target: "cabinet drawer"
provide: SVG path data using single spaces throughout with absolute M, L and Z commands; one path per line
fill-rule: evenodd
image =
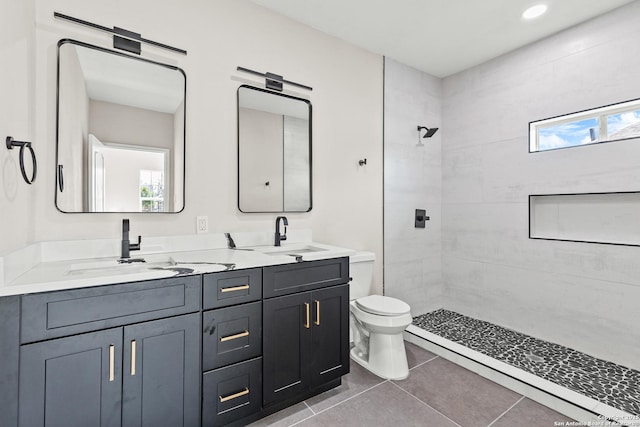
M 203 405 L 202 422 L 203 426 L 220 426 L 243 418 L 260 411 L 262 396 L 262 385 L 261 381 L 262 359 L 257 358 L 251 360 L 211 371 L 203 375 Z
M 101 329 L 198 311 L 200 306 L 200 290 L 201 276 L 187 276 L 121 284 L 26 295 L 22 297 L 21 332 L 21 342 L 26 343 Z
M 213 273 L 204 275 L 203 284 L 203 308 L 207 309 L 223 307 L 248 302 L 256 301 L 262 298 L 262 268 L 256 268 L 219 273 Z
M 302 263 L 270 266 L 263 268 L 263 288 L 264 298 L 268 298 L 326 287 L 336 285 L 349 283 L 349 257 L 331 259 L 303 262 Z
M 259 356 L 261 355 L 262 339 L 262 301 L 203 312 L 203 371 L 209 370 Z

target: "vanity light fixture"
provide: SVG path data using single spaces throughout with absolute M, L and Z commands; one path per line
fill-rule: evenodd
M 143 43 L 175 52 L 186 55 L 188 51 L 144 38 L 140 34 L 117 27 L 110 28 L 54 11 L 53 17 L 89 27 L 101 31 L 113 34 L 113 44 L 114 48 L 123 50 L 137 55 L 141 55 L 141 43 Z
M 547 10 L 547 8 L 548 8 L 546 4 L 539 4 L 532 6 L 525 10 L 522 14 L 522 18 L 526 19 L 527 20 L 531 20 L 539 17 L 544 14 Z
M 265 78 L 265 87 L 272 90 L 281 92 L 283 89 L 283 84 L 285 83 L 293 86 L 311 91 L 313 90 L 311 87 L 298 83 L 284 79 L 283 76 L 268 72 L 264 73 L 259 72 L 243 67 L 238 66 L 236 71 L 240 71 L 255 75 L 260 76 Z

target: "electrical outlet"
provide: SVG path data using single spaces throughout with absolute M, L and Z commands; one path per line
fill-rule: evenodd
M 208 233 L 208 217 L 206 216 L 197 216 L 196 219 L 196 228 L 197 234 Z

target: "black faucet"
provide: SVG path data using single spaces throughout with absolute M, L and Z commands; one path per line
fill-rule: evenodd
M 140 250 L 141 240 L 141 236 L 138 236 L 138 244 L 131 244 L 129 240 L 129 232 L 130 228 L 129 219 L 123 219 L 122 228 L 121 254 L 121 262 L 131 262 L 128 260 L 130 257 L 130 251 Z
M 236 249 L 236 246 L 234 241 L 230 234 L 231 233 L 224 233 L 225 236 L 227 240 L 228 248 L 231 249 Z
M 288 221 L 286 217 L 282 216 L 278 216 L 276 219 L 275 228 L 275 246 L 281 246 L 281 241 L 287 240 L 286 239 L 286 228 L 288 225 Z M 280 235 L 280 220 L 282 220 L 284 227 L 284 233 Z

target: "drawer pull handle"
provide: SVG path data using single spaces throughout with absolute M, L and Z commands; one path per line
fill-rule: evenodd
M 314 323 L 315 325 L 319 326 L 320 324 L 320 302 L 319 300 L 315 300 L 316 308 L 316 319 Z
M 306 321 L 304 325 L 305 328 L 309 329 L 310 327 L 310 304 L 305 302 L 306 312 Z
M 114 361 L 115 357 L 114 356 L 115 347 L 112 343 L 109 347 L 109 381 L 112 382 L 114 381 Z
M 219 396 L 219 399 L 220 403 L 223 403 L 233 399 L 235 399 L 246 395 L 250 393 L 249 388 L 245 388 L 244 390 L 227 396 Z
M 231 335 L 225 336 L 220 338 L 220 342 L 224 342 L 240 338 L 244 337 L 249 336 L 249 331 L 245 330 L 243 332 Z
M 136 341 L 132 339 L 131 344 L 131 373 L 130 371 L 131 376 L 135 376 L 136 372 Z
M 223 293 L 232 292 L 236 291 L 245 290 L 249 289 L 250 285 L 249 284 L 245 284 L 245 285 L 230 287 L 224 288 L 220 288 L 220 292 Z

